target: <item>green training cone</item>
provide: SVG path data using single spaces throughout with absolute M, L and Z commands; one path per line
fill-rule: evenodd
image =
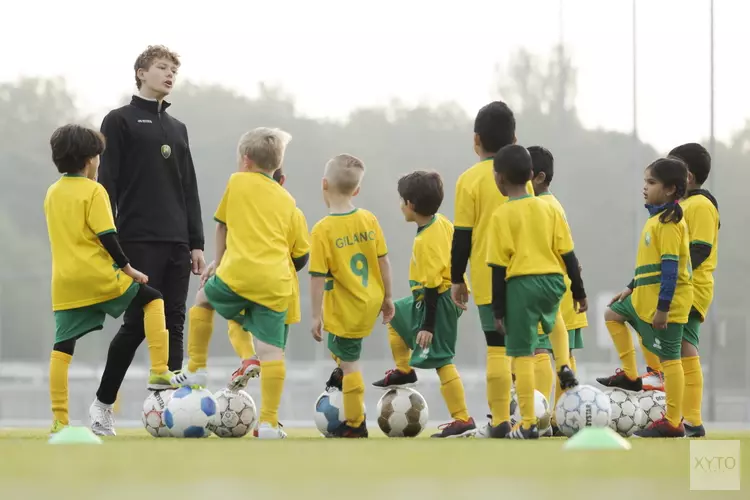
M 102 444 L 102 440 L 89 429 L 85 427 L 66 427 L 49 438 L 48 444 Z
M 631 444 L 609 427 L 600 428 L 596 427 L 586 427 L 579 431 L 564 444 L 563 449 L 568 450 L 631 450 Z

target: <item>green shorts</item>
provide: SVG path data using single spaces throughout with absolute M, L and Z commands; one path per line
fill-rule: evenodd
M 432 343 L 427 349 L 423 349 L 417 345 L 416 340 L 425 316 L 425 310 L 423 301 L 415 301 L 413 295 L 403 298 L 395 302 L 395 315 L 389 324 L 398 334 L 412 351 L 410 366 L 423 369 L 436 369 L 453 363 L 458 330 L 458 321 L 462 312 L 453 302 L 448 291 L 439 295 L 438 300 L 435 327 Z
M 699 346 L 699 337 L 701 325 L 703 321 L 703 317 L 696 309 L 692 309 L 689 316 L 687 324 L 684 325 L 683 332 L 683 339 L 692 345 L 697 349 Z
M 251 335 L 254 336 L 253 332 L 245 328 L 244 324 L 245 320 L 245 315 L 244 310 L 240 315 L 236 316 L 232 321 L 234 321 L 242 326 L 243 330 L 247 332 Z M 289 324 L 285 324 L 284 332 L 283 337 L 283 344 L 282 348 L 285 349 L 287 344 L 290 326 Z
M 540 323 L 545 334 L 551 332 L 555 322 L 561 299 L 566 288 L 562 275 L 551 274 L 549 275 L 532 275 L 515 277 L 508 280 L 506 291 L 506 314 L 503 322 L 506 334 L 506 348 L 508 356 L 515 357 L 532 356 L 539 343 L 538 327 Z
M 651 324 L 644 321 L 637 314 L 632 304 L 632 296 L 630 295 L 620 302 L 616 302 L 610 306 L 610 309 L 624 318 L 636 331 L 642 339 L 643 346 L 662 360 L 674 360 L 681 359 L 681 347 L 684 325 L 675 323 L 668 323 L 666 330 L 656 330 Z
M 78 338 L 90 332 L 102 329 L 107 315 L 117 319 L 126 311 L 133 299 L 137 294 L 140 287 L 138 283 L 133 282 L 127 290 L 119 297 L 100 303 L 78 308 L 54 312 L 56 328 L 55 333 L 55 343 Z
M 327 343 L 329 351 L 337 358 L 341 361 L 346 362 L 354 362 L 360 360 L 363 340 L 362 338 L 349 338 L 339 337 L 331 333 L 328 333 L 328 341 Z
M 577 329 L 568 330 L 569 343 L 570 349 L 583 349 L 584 346 L 582 336 L 582 329 L 579 328 Z M 551 342 L 549 336 L 551 334 L 544 334 L 539 336 L 537 348 L 552 351 L 552 347 Z
M 206 282 L 203 290 L 209 303 L 223 318 L 240 322 L 244 330 L 252 332 L 255 338 L 267 344 L 284 349 L 286 345 L 287 325 L 285 325 L 286 311 L 282 312 L 274 311 L 266 307 L 251 301 L 237 294 L 223 281 L 214 275 Z

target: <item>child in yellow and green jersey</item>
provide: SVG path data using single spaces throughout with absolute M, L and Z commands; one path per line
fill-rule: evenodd
M 244 330 L 242 324 L 244 320 L 244 313 L 235 320 L 228 320 L 228 333 L 231 344 L 242 361 L 240 366 L 232 375 L 227 387 L 231 390 L 237 391 L 245 388 L 250 378 L 257 377 L 260 373 L 260 363 L 253 344 L 252 332 Z M 299 283 L 297 274 L 307 263 L 309 255 L 307 247 L 301 247 L 293 240 L 290 244 L 289 265 L 293 272 L 293 292 L 290 300 L 285 323 L 287 337 L 289 330 L 289 326 L 301 322 Z M 293 233 L 295 235 L 308 234 L 307 223 L 303 212 L 297 207 L 295 223 L 297 227 Z M 274 172 L 273 177 L 282 187 L 286 183 L 286 177 L 280 168 Z M 208 274 L 214 264 L 208 266 Z
M 439 174 L 435 172 L 416 171 L 401 178 L 398 183 L 398 191 L 401 198 L 401 209 L 407 222 L 416 222 L 417 230 L 413 245 L 409 271 L 409 278 L 412 294 L 395 302 L 395 314 L 388 326 L 390 344 L 396 366 L 396 370 L 389 370 L 384 378 L 372 384 L 376 387 L 385 389 L 412 385 L 418 380 L 414 368 L 436 370 L 441 382 L 441 391 L 453 421 L 440 427 L 440 432 L 431 436 L 438 438 L 466 437 L 474 434 L 476 426 L 467 409 L 464 386 L 454 363 L 455 349 L 458 332 L 458 322 L 462 312 L 450 299 L 450 249 L 454 230 L 451 222 L 438 212 L 444 196 L 443 183 Z
M 506 338 L 507 354 L 513 358 L 516 381 L 516 391 L 522 419 L 505 437 L 512 439 L 535 439 L 540 437 L 534 409 L 535 373 L 534 354 L 539 344 L 538 325 L 542 325 L 543 333 L 550 333 L 557 320 L 561 300 L 566 290 L 564 275 L 569 275 L 574 304 L 577 311 L 585 312 L 587 303 L 579 266 L 569 228 L 562 214 L 550 203 L 526 193 L 525 186 L 533 174 L 531 155 L 523 146 L 511 145 L 501 149 L 493 159 L 497 188 L 510 200 L 495 211 L 488 227 L 489 240 L 486 261 L 492 269 L 492 306 L 496 330 Z
M 490 428 L 494 436 L 503 437 L 509 429 L 494 429 L 499 425 L 510 420 L 510 388 L 512 384 L 511 365 L 506 353 L 505 338 L 495 331 L 491 303 L 492 298 L 491 271 L 486 265 L 488 235 L 487 229 L 494 210 L 508 201 L 496 188 L 493 171 L 493 157 L 502 147 L 516 143 L 515 129 L 516 124 L 513 112 L 504 102 L 494 101 L 481 108 L 477 114 L 474 124 L 474 151 L 481 160 L 462 174 L 456 183 L 454 231 L 451 254 L 451 294 L 455 303 L 465 311 L 469 295 L 465 275 L 468 262 L 470 266 L 469 277 L 487 347 L 487 394 L 491 417 Z M 560 367 L 565 369 L 559 374 L 566 388 L 577 385 L 573 371 L 568 368 L 568 334 L 563 330 L 553 335 L 552 340 Z M 533 196 L 533 187 L 530 179 L 525 185 L 526 193 Z
M 77 340 L 90 332 L 102 329 L 106 316 L 119 318 L 132 302 L 143 308 L 145 333 L 150 354 L 151 368 L 148 389 L 155 390 L 171 388 L 172 373 L 167 369 L 168 341 L 163 300 L 160 293 L 147 285 L 148 277 L 131 266 L 119 243 L 107 192 L 96 180 L 101 155 L 105 147 L 105 139 L 99 132 L 75 125 L 66 125 L 55 130 L 50 140 L 53 161 L 62 177 L 47 190 L 44 206 L 52 257 L 52 273 L 51 294 L 56 326 L 55 343 L 50 358 L 49 377 L 51 406 L 54 418 L 51 432 L 56 433 L 69 425 L 68 372 Z M 92 431 L 99 435 L 114 435 L 114 422 L 106 428 L 93 426 Z M 106 405 L 105 414 L 113 418 L 112 405 Z
M 667 405 L 665 416 L 645 429 L 634 432 L 636 437 L 685 437 L 682 419 L 685 378 L 681 357 L 683 334 L 693 302 L 693 291 L 689 244 L 689 231 L 679 201 L 686 194 L 688 170 L 684 162 L 674 156 L 657 160 L 646 168 L 643 193 L 650 216 L 641 232 L 636 260 L 635 277 L 625 290 L 612 299 L 605 314 L 605 322 L 619 355 L 622 365 L 613 376 L 596 379 L 601 385 L 633 391 L 642 391 L 642 379 L 638 374 L 632 337 L 625 323 L 630 324 L 639 334 L 646 349 L 658 357 L 664 373 Z
M 271 177 L 281 167 L 286 147 L 291 137 L 281 130 L 262 127 L 243 134 L 237 150 L 242 171 L 232 174 L 215 214 L 217 222 L 216 272 L 197 293 L 195 304 L 189 311 L 188 369 L 172 378 L 176 385 L 205 386 L 207 379 L 206 365 L 208 348 L 213 328 L 214 310 L 227 320 L 235 320 L 243 315 L 243 329 L 253 332 L 257 351 L 263 373 L 261 380 L 261 402 L 257 437 L 261 439 L 279 439 L 287 437 L 278 422 L 278 413 L 286 372 L 284 357 L 287 329 L 285 322 L 294 287 L 294 273 L 289 265 L 290 243 L 294 242 L 292 254 L 303 255 L 308 245 L 307 235 L 297 223 L 297 209 L 295 199 Z
M 312 336 L 319 342 L 323 341 L 322 330 L 328 331 L 327 346 L 339 366 L 334 370 L 326 384 L 326 390 L 338 389 L 343 392 L 344 423 L 332 433 L 334 438 L 367 438 L 368 433 L 364 417 L 364 383 L 359 363 L 363 338 L 370 335 L 378 316 L 382 312 L 384 325 L 389 323 L 395 314 L 391 293 L 391 275 L 385 238 L 377 218 L 369 211 L 353 207 L 352 198 L 358 194 L 365 169 L 362 160 L 347 154 L 341 154 L 328 161 L 322 183 L 323 197 L 330 214 L 315 224 L 311 232 L 312 245 L 309 269 L 311 276 L 311 290 Z
M 567 330 L 570 352 L 570 367 L 575 373 L 576 369 L 576 362 L 573 353 L 573 349 L 583 349 L 582 329 L 588 326 L 586 313 L 577 311 L 575 307 L 571 289 L 571 282 L 566 273 L 564 277 L 566 289 L 561 302 L 554 328 L 563 328 Z M 532 183 L 537 197 L 552 204 L 567 223 L 567 218 L 564 209 L 558 200 L 550 191 L 550 187 L 554 174 L 554 157 L 549 150 L 541 146 L 532 146 L 527 149 L 532 159 L 533 175 Z M 535 355 L 535 371 L 536 387 L 551 404 L 554 409 L 563 391 L 558 378 L 554 394 L 554 404 L 550 398 L 554 378 L 549 353 L 553 351 L 549 336 L 542 333 L 540 325 L 540 343 Z M 562 435 L 557 428 L 555 420 L 555 412 L 552 412 L 552 425 L 547 435 Z

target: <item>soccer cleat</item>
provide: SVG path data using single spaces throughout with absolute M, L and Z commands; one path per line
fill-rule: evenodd
M 255 436 L 260 439 L 266 439 L 270 440 L 279 439 L 283 439 L 287 437 L 287 435 L 282 428 L 280 424 L 274 428 L 270 423 L 264 422 L 259 424 L 258 429 L 254 433 Z
M 49 432 L 50 436 L 55 434 L 61 431 L 65 428 L 69 426 L 65 424 L 58 420 L 54 420 L 51 428 Z
M 567 365 L 563 365 L 557 373 L 560 384 L 563 391 L 574 388 L 579 385 L 579 384 L 572 369 Z
M 148 390 L 157 391 L 162 390 L 171 389 L 175 387 L 171 382 L 172 377 L 176 375 L 169 371 L 159 374 L 155 373 L 151 370 L 147 388 Z
M 507 439 L 539 439 L 539 434 L 538 429 L 536 424 L 531 426 L 529 429 L 524 429 L 520 423 L 507 434 Z
M 552 437 L 563 437 L 564 435 L 560 428 L 557 424 L 553 424 L 549 427 L 552 433 Z
M 666 418 L 661 418 L 644 429 L 636 431 L 633 435 L 633 437 L 640 438 L 684 438 L 686 435 L 685 428 L 682 422 L 680 423 L 678 427 L 673 426 Z
M 331 433 L 331 438 L 368 438 L 369 434 L 364 420 L 358 427 L 353 427 L 344 422 Z
M 396 369 L 392 370 L 388 370 L 385 374 L 384 378 L 371 384 L 375 387 L 383 389 L 398 388 L 413 387 L 417 381 L 416 371 L 412 370 L 407 373 L 406 373 Z
M 188 386 L 206 388 L 208 380 L 208 375 L 206 369 L 199 369 L 193 373 L 186 369 L 171 377 L 170 383 L 174 386 L 181 387 Z
M 549 426 L 544 432 L 540 434 L 540 437 L 553 437 L 554 435 L 554 431 L 552 426 Z
M 248 383 L 249 379 L 259 377 L 261 367 L 260 362 L 257 356 L 253 356 L 250 358 L 243 360 L 241 365 L 237 370 L 232 373 L 230 381 L 227 385 L 228 389 L 235 391 L 245 389 Z
M 473 437 L 480 438 L 488 438 L 501 439 L 506 438 L 511 430 L 511 424 L 507 421 L 501 423 L 496 426 L 491 426 L 492 415 L 487 415 L 487 417 L 490 421 L 483 426 L 477 429 Z
M 689 438 L 701 438 L 706 436 L 706 432 L 704 426 L 700 425 L 694 426 L 687 423 L 683 422 L 683 425 L 685 429 L 685 436 Z
M 440 432 L 432 435 L 433 438 L 450 438 L 471 437 L 476 433 L 477 429 L 473 418 L 470 417 L 468 421 L 455 420 L 449 423 L 443 424 L 437 428 L 442 432 Z
M 598 383 L 606 387 L 616 387 L 627 391 L 640 392 L 643 388 L 642 380 L 640 377 L 634 380 L 629 379 L 624 371 L 618 368 L 616 370 L 614 375 L 607 377 L 600 377 L 596 379 Z
M 337 366 L 332 372 L 326 384 L 326 392 L 332 388 L 338 389 L 339 391 L 343 391 L 343 376 L 344 378 L 343 370 Z
M 664 391 L 664 377 L 663 373 L 652 369 L 649 367 L 647 367 L 647 373 L 641 376 L 643 390 L 648 391 Z
M 116 436 L 115 428 L 115 422 L 113 405 L 106 405 L 96 400 L 95 400 L 90 407 L 89 411 L 90 423 L 92 432 L 99 436 Z

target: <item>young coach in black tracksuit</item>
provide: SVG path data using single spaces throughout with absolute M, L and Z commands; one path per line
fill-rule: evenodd
M 166 112 L 170 104 L 162 99 L 171 91 L 179 64 L 178 56 L 162 46 L 152 46 L 139 56 L 135 66 L 139 95 L 132 98 L 130 104 L 112 111 L 104 118 L 101 129 L 107 141 L 107 148 L 101 159 L 99 182 L 107 189 L 115 217 L 119 240 L 132 265 L 148 276 L 148 284 L 161 292 L 165 303 L 166 326 L 169 331 L 169 367 L 171 371 L 180 370 L 183 357 L 183 334 L 186 312 L 186 302 L 191 271 L 199 276 L 205 265 L 203 257 L 204 238 L 196 177 L 185 125 Z M 122 382 L 138 347 L 144 338 L 142 309 L 133 306 L 124 314 L 124 323 L 112 341 L 96 400 L 90 408 L 92 431 L 102 435 L 114 435 L 113 405 Z

